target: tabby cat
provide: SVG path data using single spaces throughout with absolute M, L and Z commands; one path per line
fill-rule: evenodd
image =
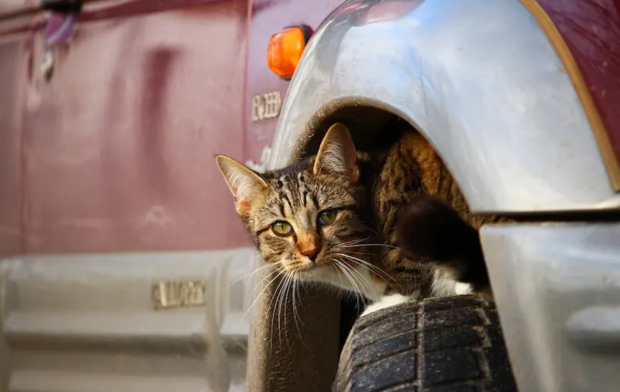
M 237 212 L 243 220 L 264 260 L 276 266 L 279 271 L 301 281 L 319 281 L 360 293 L 373 303 L 365 309 L 365 314 L 412 299 L 433 296 L 444 296 L 474 292 L 490 294 L 489 284 L 477 230 L 483 224 L 497 218 L 473 216 L 453 179 L 431 145 L 420 135 L 412 130 L 403 132 L 399 139 L 386 150 L 374 152 L 357 152 L 347 127 L 335 123 L 325 135 L 317 155 L 279 170 L 258 173 L 226 156 L 216 156 L 216 162 L 234 197 Z

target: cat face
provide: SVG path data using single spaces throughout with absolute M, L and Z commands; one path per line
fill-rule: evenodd
M 359 180 L 360 175 L 355 148 L 348 130 L 338 123 L 327 132 L 316 157 L 280 170 L 260 174 L 227 157 L 217 156 L 217 163 L 234 197 L 237 211 L 243 220 L 264 260 L 297 279 L 327 282 L 348 288 L 353 285 L 347 277 L 362 274 L 365 279 L 369 279 L 371 248 L 364 246 L 370 243 L 372 234 L 361 215 L 365 207 L 364 197 L 365 191 Z

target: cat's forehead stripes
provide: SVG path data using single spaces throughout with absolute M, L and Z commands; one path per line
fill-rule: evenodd
M 353 189 L 344 185 L 342 176 L 334 175 L 322 176 L 319 180 L 311 173 L 306 170 L 298 173 L 287 173 L 278 178 L 272 180 L 275 190 L 275 196 L 273 193 L 270 203 L 275 203 L 279 208 L 281 214 L 288 215 L 293 214 L 295 210 L 301 208 L 315 210 L 329 208 L 335 208 L 342 204 L 350 204 L 355 203 L 355 198 L 352 193 Z
M 296 226 L 296 230 L 316 229 L 316 219 L 321 210 L 332 208 L 339 208 L 357 203 L 357 188 L 351 184 L 339 173 L 324 172 L 317 178 L 312 171 L 313 159 L 278 170 L 263 174 L 269 185 L 269 193 L 262 207 L 256 214 L 257 222 L 257 227 L 265 227 L 277 220 L 284 220 Z
M 316 198 L 314 194 L 314 190 L 312 184 L 307 180 L 312 180 L 306 172 L 295 173 L 285 174 L 275 180 L 276 191 L 272 202 L 278 206 L 279 212 L 283 215 L 290 216 L 295 214 L 295 211 L 301 208 L 317 208 Z

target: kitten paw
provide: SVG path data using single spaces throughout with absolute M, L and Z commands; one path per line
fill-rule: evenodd
M 400 294 L 391 294 L 393 295 L 383 296 L 377 301 L 367 306 L 361 316 L 362 317 L 374 312 L 404 303 L 406 303 L 414 298 L 410 296 L 404 296 Z
M 455 294 L 458 295 L 467 295 L 472 293 L 473 289 L 471 285 L 466 283 L 456 282 L 454 289 Z

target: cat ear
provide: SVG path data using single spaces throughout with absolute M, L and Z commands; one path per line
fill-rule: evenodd
M 231 158 L 221 155 L 216 156 L 217 165 L 235 199 L 237 212 L 242 216 L 247 215 L 252 206 L 252 204 L 259 200 L 261 195 L 264 195 L 268 188 L 267 182 L 257 173 Z
M 327 173 L 337 173 L 347 175 L 354 181 L 359 180 L 359 171 L 355 146 L 348 130 L 343 124 L 337 123 L 328 130 L 322 142 L 315 160 L 312 174 L 317 175 L 322 172 Z

